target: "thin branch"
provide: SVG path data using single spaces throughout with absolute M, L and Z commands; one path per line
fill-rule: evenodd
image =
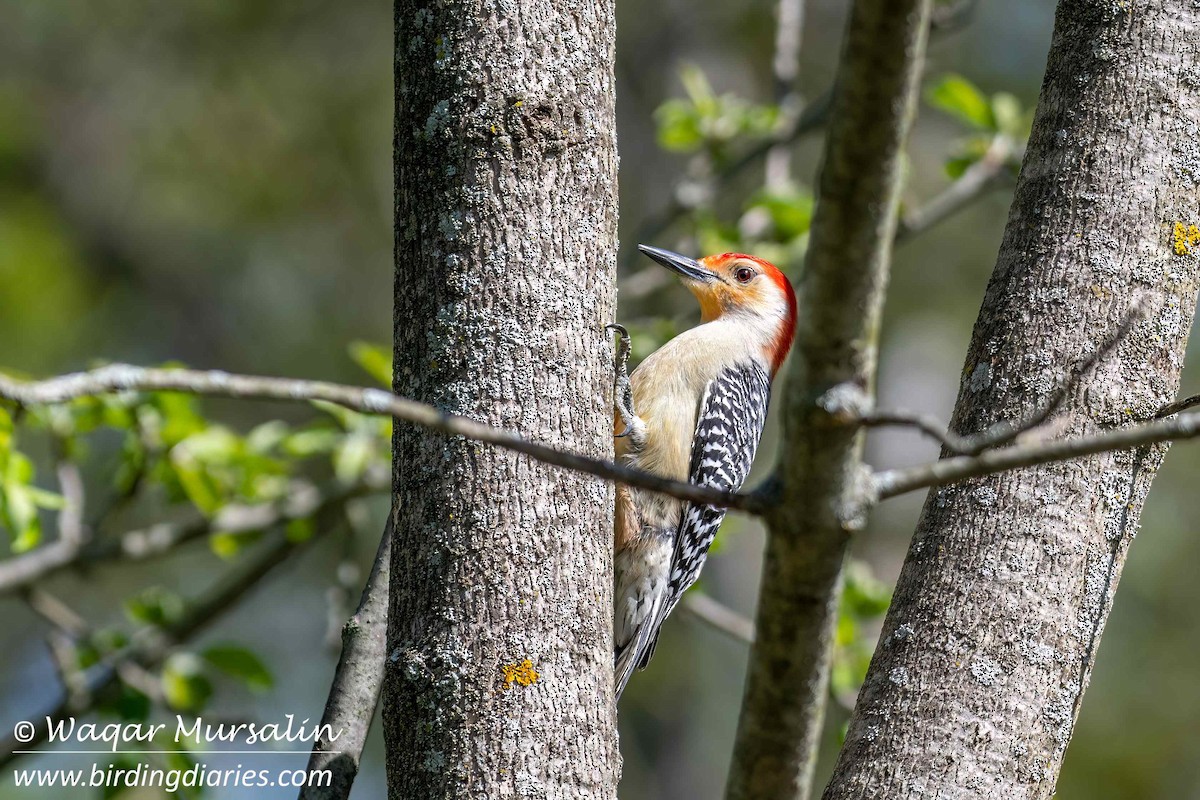
M 64 503 L 63 507 L 58 517 L 58 531 L 59 539 L 77 547 L 85 545 L 90 537 L 91 531 L 84 522 L 85 494 L 83 478 L 78 465 L 64 456 L 59 459 L 56 469 L 57 476 Z
M 1020 154 L 1006 135 L 996 135 L 992 140 L 984 156 L 970 166 L 945 190 L 921 206 L 902 215 L 895 234 L 895 243 L 902 243 L 925 231 L 963 209 L 992 189 L 1002 184 L 1009 168 L 1014 162 L 1019 163 Z
M 755 635 L 754 624 L 752 620 L 699 591 L 693 590 L 685 595 L 682 605 L 683 609 L 701 622 L 734 640 L 747 645 L 753 644 Z
M 954 2 L 935 6 L 933 10 L 930 23 L 931 33 L 949 33 L 960 29 L 969 23 L 979 3 L 979 0 L 958 0 Z
M 1200 405 L 1200 395 L 1193 395 L 1165 406 L 1156 414 L 1155 419 L 1162 419 L 1171 416 Z
M 298 800 L 344 800 L 348 798 L 360 765 L 362 751 L 373 721 L 382 682 L 385 653 L 393 520 L 390 514 L 357 609 L 342 629 L 342 650 L 321 721 L 321 729 L 336 732 L 337 738 L 331 741 L 321 739 L 315 742 L 307 767 L 307 771 L 328 770 L 333 778 L 329 786 L 309 785 L 301 790 Z
M 73 639 L 82 639 L 88 635 L 89 627 L 86 620 L 65 603 L 49 592 L 38 588 L 33 588 L 26 592 L 23 599 L 32 610 L 52 626 Z
M 1144 313 L 1144 303 L 1139 299 L 1127 312 L 1114 332 L 1088 355 L 1079 360 L 1069 372 L 1062 378 L 1047 401 L 1031 415 L 1017 422 L 1002 420 L 978 433 L 964 436 L 956 434 L 931 415 L 901 410 L 875 410 L 859 411 L 850 416 L 850 420 L 868 427 L 895 426 L 912 427 L 940 442 L 947 452 L 958 455 L 974 455 L 1006 444 L 1042 425 L 1053 414 L 1100 361 L 1117 347 Z M 1200 395 L 1168 406 L 1159 412 L 1156 418 L 1168 416 L 1200 403 Z
M 895 410 L 872 410 L 859 413 L 854 421 L 866 427 L 906 427 L 913 428 L 938 442 L 951 453 L 964 454 L 970 451 L 971 444 L 970 437 L 961 437 L 949 430 L 941 420 L 933 415 L 897 409 Z
M 287 521 L 306 518 L 344 505 L 351 500 L 387 490 L 391 482 L 370 477 L 355 487 L 324 492 L 306 481 L 293 481 L 284 497 L 274 502 L 255 505 L 234 504 L 224 507 L 211 519 L 202 518 L 180 523 L 160 523 L 113 537 L 95 540 L 82 546 L 68 540 L 60 539 L 26 553 L 0 561 L 0 596 L 25 588 L 40 580 L 72 567 L 84 567 L 112 560 L 139 561 L 166 554 L 183 545 L 219 531 L 237 534 L 266 529 Z
M 125 391 L 177 391 L 200 395 L 296 402 L 324 401 L 367 414 L 381 414 L 453 435 L 459 435 L 526 455 L 538 461 L 698 503 L 734 508 L 752 513 L 763 513 L 763 501 L 753 493 L 729 493 L 666 478 L 609 461 L 593 458 L 524 439 L 518 434 L 447 413 L 435 407 L 377 389 L 367 389 L 326 382 L 239 375 L 218 371 L 143 368 L 117 364 L 86 372 L 66 375 L 42 381 L 22 382 L 0 374 L 0 397 L 24 405 L 61 404 L 78 398 Z
M 775 97 L 781 116 L 789 125 L 798 116 L 804 102 L 798 88 L 800 54 L 805 14 L 804 0 L 776 0 L 776 29 L 774 57 L 772 63 Z M 776 190 L 786 187 L 791 179 L 791 148 L 785 144 L 778 144 L 770 149 L 766 155 L 765 184 L 768 189 Z
M 118 653 L 110 656 L 88 670 L 85 689 L 88 696 L 92 698 L 117 682 L 123 662 L 131 662 L 143 668 L 152 667 L 165 659 L 173 647 L 186 641 L 214 622 L 237 603 L 277 566 L 317 537 L 297 543 L 282 534 L 248 556 L 243 562 L 220 579 L 203 595 L 190 604 L 179 621 L 165 628 L 143 628 L 134 633 L 129 645 Z M 27 751 L 37 750 L 47 741 L 49 726 L 37 725 L 30 741 L 17 740 L 10 732 L 0 743 L 0 768 L 7 765 Z M 53 723 L 87 710 L 72 707 L 69 697 L 65 696 L 42 712 L 26 716 L 32 720 L 48 720 Z
M 1107 452 L 1172 441 L 1191 439 L 1200 436 L 1200 411 L 1084 436 L 1055 440 L 1037 440 L 997 450 L 991 450 L 972 456 L 960 456 L 917 467 L 887 470 L 874 474 L 873 485 L 878 499 L 885 499 L 916 490 L 955 483 L 971 478 Z

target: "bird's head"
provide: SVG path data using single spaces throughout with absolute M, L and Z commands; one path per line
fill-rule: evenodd
M 789 351 L 795 329 L 797 309 L 795 294 L 788 278 L 775 265 L 754 256 L 740 253 L 726 253 L 694 259 L 659 248 L 639 244 L 639 250 L 669 269 L 679 274 L 684 283 L 699 301 L 703 322 L 724 318 L 745 320 L 749 330 L 762 334 L 764 354 L 773 372 L 777 371 Z

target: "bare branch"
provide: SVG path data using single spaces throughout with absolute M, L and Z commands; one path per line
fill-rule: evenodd
M 36 549 L 0 562 L 0 596 L 23 589 L 42 579 L 74 566 L 87 566 L 117 559 L 136 561 L 163 555 L 181 546 L 219 531 L 237 534 L 270 528 L 282 522 L 309 517 L 343 505 L 357 498 L 386 491 L 390 486 L 388 479 L 369 476 L 362 484 L 351 488 L 323 491 L 306 481 L 294 480 L 284 497 L 274 502 L 257 505 L 230 505 L 223 508 L 211 519 L 200 519 L 179 523 L 158 523 L 147 528 L 130 531 L 115 537 L 96 540 L 82 545 L 59 539 Z
M 854 421 L 866 427 L 911 427 L 934 439 L 950 452 L 958 454 L 970 453 L 971 442 L 969 437 L 961 437 L 949 430 L 941 420 L 932 415 L 898 409 L 896 410 L 873 410 L 861 412 Z
M 772 67 L 776 102 L 782 117 L 790 126 L 802 108 L 802 97 L 798 89 L 799 62 L 804 22 L 804 0 L 777 0 L 775 49 Z M 765 184 L 768 189 L 779 189 L 787 186 L 791 179 L 791 148 L 785 144 L 777 144 L 766 153 Z
M 1001 185 L 1010 165 L 1019 163 L 1021 155 L 1007 136 L 998 135 L 993 138 L 984 156 L 967 168 L 960 177 L 944 191 L 921 206 L 905 213 L 900 219 L 895 236 L 896 243 L 901 243 L 925 231 L 963 209 L 992 189 Z
M 333 778 L 329 786 L 309 785 L 301 790 L 299 800 L 344 800 L 348 798 L 359 767 L 363 748 L 372 724 L 382 682 L 385 653 L 393 518 L 390 514 L 374 562 L 355 613 L 342 628 L 342 650 L 321 721 L 321 728 L 339 733 L 335 741 L 316 741 L 307 766 L 308 771 L 329 770 Z
M 91 532 L 84 522 L 85 494 L 83 478 L 78 465 L 63 456 L 58 462 L 56 469 L 59 484 L 64 500 L 64 505 L 58 517 L 58 529 L 59 539 L 79 548 L 89 540 Z
M 979 3 L 979 0 L 955 0 L 957 1 L 935 6 L 931 18 L 930 26 L 931 32 L 942 33 L 948 33 L 960 29 L 969 23 Z
M 917 467 L 887 470 L 875 474 L 873 484 L 878 499 L 885 499 L 916 490 L 955 483 L 971 478 L 1107 452 L 1172 441 L 1191 439 L 1200 435 L 1200 411 L 1085 436 L 1056 440 L 1036 440 L 997 450 L 991 450 L 972 456 L 960 456 Z
M 1155 419 L 1162 419 L 1192 408 L 1200 404 L 1200 395 L 1193 395 L 1165 406 L 1156 414 Z
M 754 624 L 751 619 L 733 610 L 702 592 L 691 590 L 685 596 L 681 607 L 699 621 L 736 641 L 749 645 L 754 643 Z
M 486 425 L 380 389 L 361 388 L 327 382 L 240 375 L 219 371 L 145 368 L 116 364 L 88 372 L 77 373 L 35 382 L 21 382 L 0 374 L 0 397 L 23 405 L 60 404 L 78 398 L 125 391 L 175 391 L 201 395 L 294 402 L 324 401 L 366 414 L 379 414 L 521 453 L 541 462 L 668 495 L 693 502 L 739 509 L 751 513 L 762 513 L 765 507 L 762 498 L 753 493 L 729 493 L 670 479 L 608 461 L 565 451 L 526 439 L 513 432 Z
M 143 628 L 134 633 L 129 645 L 118 653 L 110 656 L 88 670 L 85 687 L 87 696 L 94 697 L 117 681 L 124 662 L 131 662 L 143 668 L 159 664 L 170 652 L 171 648 L 190 639 L 232 608 L 274 568 L 317 537 L 298 543 L 281 534 L 248 556 L 244 561 L 218 581 L 203 595 L 190 604 L 179 622 L 165 628 Z M 0 743 L 0 767 L 8 764 L 28 751 L 35 750 L 45 743 L 48 735 L 48 727 L 37 726 L 32 741 L 19 741 L 10 733 Z M 74 713 L 81 713 L 85 710 L 72 707 L 69 697 L 65 696 L 41 713 L 27 715 L 31 719 L 59 721 Z
M 1033 414 L 1018 422 L 1003 420 L 976 434 L 961 436 L 950 430 L 934 416 L 901 410 L 873 410 L 856 412 L 851 420 L 868 427 L 895 426 L 913 427 L 940 442 L 948 452 L 958 455 L 976 455 L 986 450 L 1006 444 L 1042 425 L 1061 405 L 1087 374 L 1126 337 L 1144 311 L 1144 303 L 1139 300 L 1128 311 L 1115 331 L 1092 352 L 1080 360 L 1061 380 L 1049 399 Z M 1159 412 L 1157 418 L 1168 416 L 1200 403 L 1200 395 L 1168 406 Z

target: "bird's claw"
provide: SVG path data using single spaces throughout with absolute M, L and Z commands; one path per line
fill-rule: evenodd
M 616 323 L 605 325 L 605 331 L 616 331 L 619 335 L 618 345 L 615 359 L 614 404 L 625 428 L 621 433 L 616 434 L 614 438 L 624 438 L 636 433 L 644 428 L 644 422 L 638 417 L 633 408 L 633 396 L 632 387 L 628 372 L 628 364 L 631 348 L 631 340 L 626 327 Z M 634 436 L 634 442 L 640 441 L 640 434 Z

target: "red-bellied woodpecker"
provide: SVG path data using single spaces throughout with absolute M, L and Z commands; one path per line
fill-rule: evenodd
M 789 351 L 796 322 L 796 300 L 788 279 L 772 264 L 747 254 L 727 253 L 697 260 L 657 248 L 638 246 L 641 251 L 679 275 L 701 304 L 702 324 L 675 337 L 644 360 L 630 376 L 626 372 L 630 341 L 622 328 L 616 383 L 617 456 L 624 464 L 665 476 L 727 491 L 737 490 L 747 478 L 765 421 L 772 379 Z M 644 668 L 652 656 L 663 621 L 698 577 L 712 541 L 725 515 L 725 509 L 691 503 L 621 485 L 616 492 L 614 619 L 616 697 L 620 696 L 635 667 Z

